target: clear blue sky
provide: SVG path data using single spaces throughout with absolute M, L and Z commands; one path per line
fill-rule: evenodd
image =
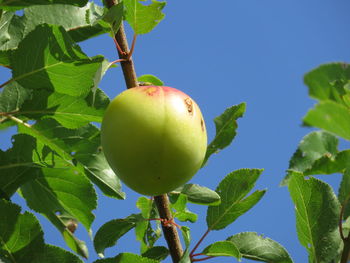
M 300 140 L 310 129 L 301 127 L 301 119 L 315 102 L 307 96 L 307 89 L 303 83 L 303 75 L 321 63 L 339 61 L 350 62 L 350 56 L 350 2 L 346 0 L 296 0 L 292 1 L 270 0 L 182 1 L 170 1 L 164 10 L 166 17 L 152 33 L 138 37 L 134 58 L 138 75 L 147 74 L 154 74 L 164 81 L 166 85 L 182 90 L 192 96 L 201 108 L 207 124 L 209 140 L 215 135 L 215 128 L 212 120 L 229 106 L 243 102 L 247 102 L 247 112 L 239 122 L 238 134 L 232 145 L 210 159 L 208 166 L 203 169 L 192 179 L 192 183 L 197 183 L 214 189 L 227 173 L 240 168 L 264 168 L 265 170 L 257 184 L 256 189 L 268 189 L 267 193 L 260 203 L 225 230 L 211 233 L 204 244 L 225 239 L 229 236 L 242 231 L 254 231 L 276 240 L 286 247 L 296 263 L 308 262 L 305 249 L 298 243 L 295 226 L 294 208 L 286 188 L 279 187 L 280 182 L 284 176 L 288 163 Z M 98 208 L 95 212 L 96 218 L 93 228 L 94 233 L 105 222 L 111 219 L 124 217 L 137 211 L 135 202 L 139 195 L 124 187 L 127 194 L 127 201 L 117 201 L 100 195 Z M 112 41 L 107 35 L 82 43 L 83 50 L 90 55 L 103 54 L 110 60 L 116 59 L 116 51 Z M 109 70 L 99 86 L 112 98 L 126 88 L 119 67 Z M 199 213 L 200 217 L 196 224 L 190 224 L 193 241 L 197 241 L 206 229 L 205 218 L 206 207 L 190 206 L 192 211 Z M 121 240 L 116 247 L 107 250 L 107 256 L 113 256 L 122 251 L 139 252 L 132 233 Z M 58 233 L 46 220 L 40 217 L 46 231 L 45 238 L 48 243 L 64 245 Z M 4 149 L 9 148 L 12 129 L 0 132 L 0 147 Z M 335 186 L 337 192 L 339 176 L 334 175 L 320 177 Z M 0 79 L 3 83 L 9 76 L 9 72 L 0 68 Z M 97 255 L 88 241 L 91 257 L 88 262 L 93 262 Z M 207 262 L 234 262 L 234 259 L 224 258 Z M 88 235 L 80 228 L 78 235 L 82 238 L 88 240 Z M 18 196 L 14 201 L 23 203 Z

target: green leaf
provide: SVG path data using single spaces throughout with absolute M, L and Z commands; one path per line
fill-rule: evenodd
M 33 179 L 39 176 L 40 172 L 40 168 L 49 165 L 42 161 L 39 154 L 40 150 L 37 146 L 36 141 L 33 137 L 23 134 L 17 134 L 12 137 L 13 147 L 4 152 L 0 150 L 0 196 L 8 199 L 15 193 L 20 186 Z
M 6 51 L 8 50 L 17 48 L 19 42 L 23 39 L 25 26 L 24 20 L 13 12 L 4 12 L 0 19 L 0 50 L 2 51 Z M 1 2 L 0 5 L 1 7 Z
M 173 198 L 171 205 L 171 208 L 175 209 L 177 211 L 173 212 L 173 217 L 177 218 L 178 219 L 182 222 L 188 221 L 192 223 L 196 222 L 198 218 L 197 214 L 193 213 L 192 212 L 188 210 L 186 205 L 187 203 L 187 199 L 186 195 L 181 194 L 177 196 L 175 197 L 177 198 Z
M 85 99 L 58 93 L 43 89 L 39 90 L 34 90 L 32 93 L 31 99 L 24 102 L 22 108 L 15 113 L 16 116 L 21 115 L 31 119 L 50 118 L 57 120 L 61 125 L 67 128 L 72 129 L 78 128 L 86 125 L 92 122 L 102 122 L 103 115 L 105 110 L 104 108 L 98 108 L 90 107 Z
M 180 187 L 169 193 L 170 196 L 182 194 L 187 196 L 188 201 L 196 204 L 203 205 L 216 205 L 220 204 L 220 196 L 214 191 L 206 187 L 195 184 L 187 184 L 181 187 Z
M 26 25 L 25 34 L 35 29 L 35 27 L 41 24 L 48 24 L 62 26 L 74 41 L 82 41 L 97 35 L 111 31 L 110 30 L 109 26 L 101 24 L 100 21 L 104 16 L 103 12 L 104 12 L 103 8 L 91 2 L 84 6 L 80 7 L 74 6 L 67 4 L 33 6 L 25 9 L 24 14 Z M 69 19 L 65 18 L 69 17 Z
M 215 256 L 213 257 L 222 256 L 233 257 L 238 259 L 239 260 L 240 260 L 242 256 L 239 250 L 235 244 L 236 243 L 234 243 L 230 241 L 219 241 L 210 245 L 203 250 L 202 254 L 209 256 Z
M 147 197 L 141 196 L 137 201 L 136 205 L 137 207 L 141 212 L 142 217 L 146 220 L 141 220 L 136 223 L 135 231 L 136 239 L 136 240 L 140 241 L 141 245 L 141 252 L 143 253 L 148 250 L 149 246 L 150 247 L 147 241 L 147 233 L 152 230 L 151 229 L 150 223 L 148 219 L 149 219 L 153 208 L 153 201 Z
M 22 105 L 25 100 L 29 98 L 30 94 L 30 91 L 23 88 L 22 86 L 15 82 L 12 82 L 5 86 L 3 90 L 1 91 L 0 96 L 0 111 L 1 113 L 18 111 Z
M 61 166 L 57 164 L 62 161 L 54 157 L 56 165 L 59 167 L 55 168 L 42 168 L 41 173 L 37 178 L 21 186 L 21 192 L 29 207 L 34 210 L 45 215 L 49 219 L 51 219 L 53 213 L 67 213 L 83 224 L 87 230 L 89 230 L 94 219 L 92 211 L 96 208 L 97 204 L 96 200 L 97 198 L 96 194 L 90 182 L 79 169 L 71 167 L 64 168 L 64 162 Z
M 39 262 L 46 263 L 83 263 L 80 259 L 74 255 L 60 248 L 44 244 L 43 233 L 38 221 L 33 214 L 26 212 L 24 214 L 20 214 L 20 207 L 12 203 L 7 202 L 3 200 L 0 200 L 0 210 L 5 216 L 0 217 L 0 249 L 2 252 L 0 256 L 0 260 L 6 260 L 3 262 L 18 262 L 35 263 Z
M 9 68 L 10 66 L 10 59 L 9 61 L 10 53 L 12 52 L 8 51 L 1 51 L 0 49 L 0 66 L 7 67 Z
M 303 138 L 300 143 L 296 151 L 290 161 L 288 170 L 287 175 L 284 179 L 281 184 L 283 185 L 287 185 L 289 180 L 289 174 L 294 171 L 303 172 L 307 170 L 312 170 L 314 165 L 316 161 L 324 157 L 328 159 L 334 159 L 338 152 L 337 148 L 338 146 L 338 139 L 333 135 L 323 131 L 316 131 L 310 133 Z
M 198 217 L 197 214 L 193 213 L 188 210 L 186 205 L 187 203 L 187 199 L 186 195 L 181 194 L 177 196 L 176 196 L 175 200 L 172 200 L 171 204 L 171 208 L 175 209 L 177 211 L 173 212 L 173 217 L 183 222 L 188 221 L 193 223 L 197 221 Z
M 100 143 L 100 132 L 95 126 L 90 125 L 74 130 L 67 129 L 58 124 L 57 122 L 51 119 L 47 119 L 42 121 L 38 121 L 35 125 L 29 126 L 24 123 L 19 122 L 19 132 L 29 134 L 36 138 L 43 144 L 47 145 L 65 160 L 70 160 L 74 159 L 80 166 L 84 168 L 86 176 L 95 184 L 108 196 L 120 199 L 124 199 L 125 195 L 121 190 L 121 186 L 120 181 L 109 166 L 101 150 Z M 67 161 L 67 165 L 71 166 L 73 165 L 72 161 Z M 74 153 L 74 156 L 70 155 Z
M 123 1 L 125 8 L 125 18 L 132 28 L 135 34 L 145 34 L 150 32 L 165 16 L 162 10 L 166 4 L 166 2 L 160 2 L 156 0 L 152 0 L 152 2 L 148 5 L 144 5 L 139 2 L 139 0 L 125 0 Z
M 344 98 L 349 96 L 346 91 L 345 86 L 350 80 L 350 69 L 349 65 L 342 63 L 332 63 L 328 64 L 322 65 L 305 75 L 304 80 L 309 89 L 309 95 L 314 98 L 323 101 L 331 100 L 338 103 L 346 105 Z
M 161 261 L 167 258 L 169 254 L 169 250 L 166 247 L 162 246 L 156 246 L 149 249 L 141 255 L 143 256 L 141 257 L 145 257 L 156 260 Z
M 59 93 L 77 97 L 86 97 L 89 93 L 92 87 L 96 85 L 95 80 L 96 74 L 100 69 L 104 60 L 100 57 L 90 58 L 85 55 L 69 36 L 62 27 L 44 25 L 40 25 L 33 31 L 28 34 L 21 42 L 17 50 L 13 52 L 10 59 L 13 76 L 12 81 L 16 81 L 26 89 L 48 89 Z
M 292 259 L 288 253 L 285 248 L 275 241 L 269 238 L 261 236 L 254 232 L 243 232 L 232 236 L 227 239 L 234 243 L 244 258 L 249 259 L 271 263 L 293 263 Z
M 263 170 L 259 169 L 240 169 L 229 174 L 222 180 L 216 190 L 216 192 L 221 196 L 221 205 L 208 207 L 206 220 L 209 230 L 219 230 L 224 228 L 236 220 L 240 216 L 246 212 L 256 204 L 262 197 L 265 193 L 265 191 L 257 191 L 245 198 L 245 197 L 251 190 Z
M 160 261 L 152 259 L 147 257 L 143 257 L 139 255 L 130 253 L 122 253 L 113 258 L 101 259 L 93 262 L 96 263 L 160 263 Z
M 295 205 L 298 238 L 301 243 L 307 250 L 309 254 L 309 262 L 330 262 L 337 254 L 338 249 L 341 242 L 338 229 L 339 211 L 340 205 L 331 187 L 325 183 L 312 177 L 308 179 L 304 179 L 302 175 L 298 174 L 294 174 L 291 178 L 288 186 L 291 197 Z
M 146 75 L 143 75 L 137 78 L 138 82 L 142 82 L 143 84 L 148 85 L 163 86 L 164 84 L 160 79 L 153 75 L 148 74 L 144 74 Z
M 86 0 L 2 0 L 0 3 L 0 9 L 7 10 L 18 10 L 23 8 L 26 7 L 34 5 L 43 5 L 62 4 L 68 4 L 76 6 L 81 6 L 79 7 L 85 6 L 88 1 Z
M 230 145 L 237 133 L 236 131 L 238 127 L 237 123 L 237 119 L 243 116 L 244 112 L 245 114 L 246 104 L 242 103 L 238 105 L 236 105 L 226 109 L 224 113 L 214 119 L 214 121 L 216 128 L 216 135 L 212 142 L 208 146 L 205 158 L 203 162 L 202 167 L 206 164 L 208 160 L 211 155 L 218 152 L 226 147 Z
M 340 184 L 338 195 L 338 198 L 341 205 L 345 205 L 346 203 L 346 207 L 344 209 L 344 214 L 343 218 L 345 219 L 348 217 L 350 217 L 350 170 L 348 169 L 347 168 L 343 175 L 342 180 Z
M 136 222 L 141 218 L 137 218 L 134 214 L 124 219 L 118 219 L 112 220 L 106 223 L 101 227 L 99 229 L 96 234 L 94 238 L 94 248 L 101 258 L 104 256 L 104 251 L 106 248 L 114 246 L 118 240 L 120 238 L 130 230 L 136 226 Z
M 325 130 L 341 137 L 347 140 L 350 140 L 350 115 L 349 108 L 343 105 L 330 101 L 323 101 L 318 104 L 312 109 L 306 115 L 303 120 L 305 124 Z
M 181 229 L 182 236 L 187 250 L 188 248 L 189 250 L 190 243 L 191 241 L 190 228 L 186 226 L 182 226 Z
M 119 28 L 121 24 L 123 19 L 124 7 L 123 2 L 121 2 L 109 8 L 107 12 L 103 17 L 103 21 L 107 22 L 113 30 L 114 33 L 116 33 Z

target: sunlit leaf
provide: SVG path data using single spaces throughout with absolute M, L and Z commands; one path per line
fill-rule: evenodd
M 146 85 L 150 85 L 163 86 L 164 84 L 160 79 L 153 75 L 148 74 L 144 74 L 146 75 L 143 75 L 137 78 L 138 82 L 140 82 Z
M 214 121 L 216 128 L 216 133 L 215 137 L 212 141 L 208 146 L 205 158 L 202 165 L 203 166 L 205 165 L 211 155 L 218 152 L 226 147 L 230 145 L 237 133 L 236 131 L 238 127 L 237 123 L 237 119 L 243 116 L 246 108 L 246 103 L 241 103 L 243 104 L 236 105 L 226 109 L 224 113 L 214 119 Z
M 154 0 L 148 5 L 141 4 L 139 0 L 124 0 L 123 2 L 126 10 L 125 13 L 125 18 L 131 26 L 136 34 L 145 34 L 150 32 L 165 16 L 162 10 L 166 4 L 166 2 L 161 2 Z
M 327 184 L 312 177 L 306 180 L 301 174 L 294 174 L 291 178 L 288 186 L 291 197 L 295 205 L 298 238 L 300 242 L 307 250 L 309 254 L 309 262 L 330 262 L 337 254 L 338 249 L 341 242 L 338 227 L 340 205 L 331 187 Z
M 241 257 L 242 256 L 239 250 L 235 244 L 236 243 L 234 243 L 230 241 L 218 241 L 206 247 L 202 252 L 202 254 L 209 256 L 215 256 L 213 257 L 220 256 L 224 256 L 237 258 L 239 261 Z
M 2 0 L 0 3 L 0 9 L 9 10 L 17 10 L 34 5 L 43 5 L 62 4 L 68 4 L 81 7 L 85 5 L 88 1 L 86 0 Z
M 182 194 L 187 196 L 187 200 L 190 202 L 201 205 L 218 205 L 220 202 L 220 196 L 214 191 L 206 187 L 195 184 L 187 184 L 181 187 L 180 187 L 169 193 L 169 196 Z
M 147 257 L 143 257 L 139 255 L 130 253 L 122 253 L 113 258 L 101 259 L 93 262 L 96 263 L 139 263 L 160 263 L 160 261 L 152 259 Z
M 290 256 L 284 247 L 275 241 L 269 238 L 261 236 L 254 232 L 243 232 L 232 236 L 227 239 L 234 243 L 244 258 L 271 263 L 291 263 L 293 262 Z
M 209 230 L 219 230 L 224 228 L 236 220 L 240 216 L 246 212 L 256 204 L 262 197 L 265 193 L 265 191 L 255 191 L 254 193 L 247 197 L 246 196 L 251 190 L 263 170 L 257 169 L 240 169 L 229 174 L 222 180 L 216 190 L 216 192 L 221 196 L 221 205 L 208 207 L 206 220 Z

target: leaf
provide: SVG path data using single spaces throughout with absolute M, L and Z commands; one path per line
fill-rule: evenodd
M 350 170 L 348 169 L 347 168 L 343 175 L 342 180 L 340 184 L 338 196 L 339 201 L 341 205 L 345 205 L 346 203 L 346 206 L 344 210 L 344 214 L 343 218 L 345 219 L 348 217 L 350 217 Z
M 11 262 L 18 262 L 35 263 L 39 262 L 46 263 L 83 263 L 80 259 L 74 255 L 60 248 L 44 244 L 43 233 L 38 221 L 33 214 L 26 212 L 24 214 L 20 214 L 20 207 L 12 203 L 0 200 L 0 209 L 4 214 L 5 216 L 0 217 L 0 249 L 2 252 L 0 256 L 0 261 L 4 259 L 6 263 L 10 259 Z
M 161 2 L 154 0 L 148 5 L 144 5 L 139 2 L 139 0 L 125 0 L 123 1 L 125 8 L 125 18 L 132 28 L 135 34 L 144 34 L 148 33 L 153 30 L 153 29 L 165 16 L 162 10 L 166 4 L 166 2 Z
M 18 10 L 23 8 L 26 7 L 34 5 L 42 5 L 63 4 L 69 4 L 82 7 L 83 6 L 89 1 L 86 0 L 2 0 L 0 3 L 0 9 L 7 10 Z
M 26 24 L 25 35 L 36 28 L 35 27 L 41 24 L 48 24 L 62 26 L 75 42 L 82 41 L 97 35 L 108 32 L 110 31 L 110 27 L 101 23 L 100 20 L 104 17 L 103 8 L 89 1 L 85 6 L 81 7 L 66 4 L 50 5 L 32 6 L 24 10 L 24 17 Z M 65 18 L 69 17 L 69 19 Z
M 350 69 L 349 65 L 342 63 L 332 63 L 323 65 L 322 65 L 305 75 L 304 80 L 309 89 L 309 95 L 314 98 L 323 101 L 331 100 L 338 103 L 346 105 L 343 98 L 348 96 L 344 86 L 347 84 L 350 79 Z
M 84 168 L 86 176 L 95 184 L 108 196 L 120 199 L 124 199 L 125 195 L 121 190 L 121 185 L 119 180 L 109 166 L 100 148 L 100 132 L 94 125 L 88 125 L 75 130 L 66 129 L 60 125 L 55 121 L 50 119 L 37 122 L 34 126 L 29 126 L 19 122 L 19 132 L 31 135 L 39 140 L 43 144 L 48 146 L 65 160 L 71 160 L 73 156 L 70 155 L 74 152 L 74 159 L 76 161 Z M 66 163 L 70 166 L 74 164 L 70 161 Z
M 316 161 L 324 157 L 328 159 L 334 159 L 338 152 L 337 148 L 338 146 L 338 139 L 333 135 L 323 131 L 316 131 L 310 133 L 303 138 L 298 146 L 296 151 L 290 161 L 288 170 L 287 175 L 284 179 L 281 184 L 283 185 L 287 185 L 289 180 L 289 174 L 293 171 L 304 172 L 307 170 L 311 170 Z
M 309 254 L 309 262 L 329 262 L 337 255 L 337 251 L 341 242 L 338 230 L 339 210 L 340 205 L 331 187 L 325 183 L 312 177 L 308 179 L 304 179 L 303 175 L 295 174 L 291 178 L 288 188 L 292 199 L 295 205 L 298 238 L 300 242 L 307 250 Z
M 140 241 L 141 245 L 141 252 L 143 253 L 147 251 L 150 246 L 149 245 L 147 241 L 147 232 L 150 231 L 151 226 L 149 221 L 150 217 L 153 207 L 153 201 L 146 197 L 142 196 L 137 200 L 136 206 L 141 212 L 142 217 L 146 220 L 141 220 L 136 223 L 135 231 L 136 239 L 136 240 Z
M 245 198 L 245 197 L 250 191 L 263 170 L 259 169 L 241 169 L 230 173 L 222 180 L 216 190 L 216 192 L 221 196 L 221 205 L 208 207 L 206 220 L 209 230 L 219 230 L 224 228 L 233 222 L 257 203 L 265 193 L 265 191 L 257 191 Z
M 16 116 L 21 115 L 31 119 L 50 118 L 57 120 L 64 127 L 71 129 L 75 129 L 86 125 L 92 122 L 102 122 L 103 115 L 106 109 L 102 108 L 98 109 L 90 107 L 85 99 L 71 96 L 43 89 L 39 90 L 34 90 L 30 100 L 25 101 L 22 108 L 15 113 Z
M 206 247 L 202 252 L 204 255 L 217 257 L 218 256 L 224 256 L 237 258 L 239 261 L 241 257 L 241 254 L 235 243 L 234 243 L 230 241 L 218 241 Z
M 325 101 L 319 103 L 312 109 L 306 115 L 303 120 L 305 124 L 325 130 L 341 137 L 347 140 L 350 140 L 350 115 L 349 108 L 343 105 L 330 101 Z
M 182 236 L 187 250 L 188 248 L 189 250 L 190 243 L 191 241 L 190 228 L 186 226 L 182 226 L 181 229 Z
M 254 232 L 243 232 L 232 236 L 226 239 L 234 243 L 244 258 L 249 259 L 271 263 L 293 263 L 292 259 L 288 253 L 285 248 L 275 241 L 269 238 L 261 236 Z
M 21 107 L 23 103 L 30 95 L 30 91 L 25 89 L 17 83 L 16 82 L 12 82 L 5 86 L 3 90 L 1 91 L 0 96 L 0 113 L 18 111 L 20 107 Z M 0 115 L 2 118 L 3 116 Z
M 109 24 L 110 24 L 111 28 L 113 28 L 113 32 L 115 32 L 116 33 L 120 26 L 122 22 L 123 18 L 124 7 L 123 2 L 116 4 L 109 8 L 106 14 L 105 13 L 102 19 Z
M 102 259 L 94 261 L 94 263 L 160 263 L 160 261 L 141 256 L 136 254 L 128 253 L 122 253 L 113 258 Z
M 187 203 L 187 199 L 186 195 L 181 194 L 177 196 L 176 196 L 175 200 L 172 200 L 171 204 L 171 208 L 175 209 L 177 211 L 173 212 L 173 217 L 183 222 L 188 221 L 193 223 L 197 221 L 198 217 L 197 214 L 193 213 L 188 210 L 186 205 Z
M 85 97 L 89 94 L 90 90 L 95 84 L 95 77 L 96 73 L 100 68 L 103 61 L 103 57 L 96 57 L 91 59 L 85 55 L 69 36 L 62 27 L 44 25 L 40 25 L 33 31 L 28 34 L 21 42 L 17 50 L 13 52 L 10 59 L 13 76 L 12 81 L 16 81 L 26 89 L 48 89 L 59 93 L 77 97 Z
M 180 187 L 169 193 L 170 196 L 182 194 L 187 196 L 187 200 L 190 202 L 201 205 L 216 205 L 220 204 L 220 196 L 214 191 L 206 187 L 195 184 L 187 184 L 181 187 Z
M 47 166 L 47 163 L 42 162 L 40 158 L 37 153 L 39 152 L 36 144 L 36 140 L 32 137 L 28 135 L 22 134 L 17 134 L 12 137 L 13 147 L 4 152 L 0 150 L 0 196 L 8 199 L 15 193 L 20 186 L 33 179 L 39 176 L 40 168 Z
M 0 50 L 2 51 L 6 51 L 8 50 L 17 48 L 19 42 L 23 39 L 25 26 L 23 19 L 18 16 L 13 12 L 4 12 L 0 19 Z M 0 5 L 1 7 L 1 2 Z
M 146 85 L 150 85 L 163 86 L 164 84 L 160 79 L 153 75 L 148 74 L 144 74 L 146 75 L 143 75 L 137 78 L 138 82 L 141 82 L 145 84 Z
M 83 224 L 87 230 L 89 230 L 94 219 L 92 211 L 96 208 L 97 204 L 96 200 L 97 198 L 96 194 L 89 180 L 83 175 L 79 169 L 71 167 L 64 168 L 64 163 L 57 168 L 42 168 L 41 173 L 37 178 L 21 186 L 21 192 L 27 203 L 30 208 L 40 213 L 44 214 L 47 218 L 51 219 L 53 213 L 67 213 Z M 56 156 L 55 163 L 62 162 Z
M 246 108 L 246 103 L 242 103 L 238 105 L 236 105 L 226 109 L 224 113 L 214 119 L 215 127 L 216 125 L 216 135 L 212 142 L 208 145 L 206 155 L 202 165 L 202 168 L 206 164 L 208 160 L 211 155 L 218 152 L 226 147 L 230 145 L 236 135 L 236 131 L 238 127 L 237 123 L 237 119 L 243 116 Z
M 94 245 L 95 251 L 99 254 L 100 258 L 104 256 L 104 251 L 106 248 L 114 246 L 118 240 L 120 238 L 130 230 L 136 226 L 136 222 L 140 219 L 136 219 L 135 214 L 124 219 L 118 219 L 112 220 L 106 223 L 101 227 L 99 229 L 96 234 L 94 238 Z
M 169 254 L 169 250 L 166 247 L 162 246 L 156 246 L 149 249 L 141 255 L 143 256 L 141 257 L 146 257 L 152 259 L 161 261 L 167 258 Z

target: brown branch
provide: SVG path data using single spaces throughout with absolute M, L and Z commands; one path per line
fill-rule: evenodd
M 129 49 L 127 39 L 125 33 L 123 24 L 122 23 L 119 29 L 115 36 L 115 39 L 118 44 L 120 48 L 118 48 L 119 59 L 124 59 L 127 61 L 121 61 L 121 64 L 127 88 L 137 87 L 138 83 L 135 70 L 133 61 L 130 55 L 132 53 Z M 177 230 L 175 225 L 171 224 L 162 224 L 163 233 L 167 242 L 172 259 L 174 263 L 178 263 L 182 256 L 183 252 L 181 244 Z M 168 196 L 166 194 L 154 197 L 155 202 L 157 205 L 158 211 L 160 215 L 160 218 L 167 221 L 172 220 L 172 216 L 169 204 Z M 118 0 L 106 0 L 107 7 L 109 8 L 116 4 Z M 132 50 L 135 44 L 136 36 L 134 36 Z
M 162 224 L 163 233 L 169 248 L 170 253 L 173 261 L 175 263 L 179 262 L 182 256 L 183 252 L 181 244 L 178 233 L 176 227 L 176 225 L 172 224 Z M 157 206 L 160 218 L 167 221 L 171 221 L 173 219 L 169 205 L 169 202 L 167 194 L 163 194 L 165 195 L 156 196 L 155 195 L 154 200 Z

